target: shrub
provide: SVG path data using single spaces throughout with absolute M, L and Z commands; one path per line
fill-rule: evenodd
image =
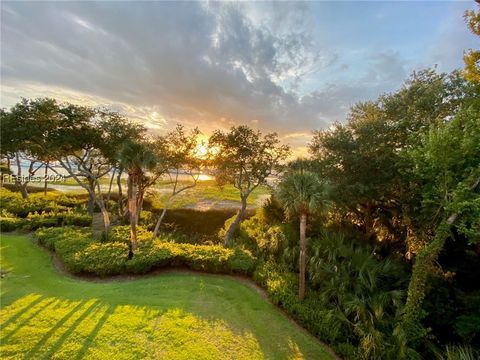
M 0 231 L 3 232 L 8 232 L 16 230 L 22 227 L 23 223 L 22 219 L 13 216 L 11 217 L 6 217 L 2 216 L 0 216 Z
M 255 267 L 255 259 L 249 251 L 238 249 L 227 249 L 217 245 L 203 245 L 181 244 L 161 240 L 157 239 L 148 244 L 139 247 L 134 256 L 127 264 L 127 270 L 137 273 L 149 272 L 153 268 L 157 268 L 169 265 L 178 266 L 185 266 L 192 269 L 216 273 L 233 273 L 251 274 Z
M 42 193 L 31 193 L 28 199 L 23 199 L 20 193 L 10 191 L 6 189 L 0 189 L 0 206 L 4 209 L 17 216 L 23 218 L 27 217 L 29 213 L 40 212 L 60 212 L 68 210 L 69 208 L 80 207 L 85 201 L 73 196 L 71 196 L 57 192 L 48 192 L 46 196 Z
M 57 252 L 64 262 L 69 271 L 76 273 L 84 272 L 96 274 L 101 276 L 106 275 L 120 274 L 126 271 L 132 273 L 145 273 L 155 268 L 170 266 L 185 266 L 192 269 L 218 273 L 234 273 L 251 274 L 255 268 L 256 260 L 249 251 L 240 249 L 228 249 L 215 245 L 202 245 L 180 244 L 159 239 L 151 241 L 151 235 L 148 231 L 143 234 L 150 240 L 141 242 L 132 259 L 128 260 L 129 249 L 128 244 L 127 227 L 116 227 L 114 234 L 107 243 L 100 243 L 92 239 L 90 229 L 73 227 L 51 228 L 41 228 L 35 232 L 35 236 L 42 245 Z
M 145 228 L 149 229 L 153 229 L 156 220 L 154 214 L 151 212 L 146 210 L 142 210 L 140 213 L 139 220 L 139 224 L 144 226 Z
M 38 213 L 39 212 L 29 213 L 27 217 L 24 228 L 28 230 L 35 230 L 41 227 L 51 227 L 67 225 L 80 226 L 80 227 L 87 226 L 91 226 L 92 219 L 90 215 L 84 212 L 74 211 L 70 209 L 66 211 L 54 211 Z
M 130 241 L 130 225 L 122 225 L 120 226 L 115 226 L 111 228 L 108 239 L 109 242 L 122 242 L 128 244 Z M 137 226 L 137 240 L 139 243 L 151 241 L 153 233 L 149 231 L 143 226 Z
M 124 272 L 126 263 L 128 259 L 129 247 L 124 243 L 115 242 L 113 243 L 91 243 L 81 250 L 76 252 L 73 256 L 73 260 L 81 273 L 82 272 L 96 274 L 101 276 L 108 275 L 120 274 Z
M 284 266 L 273 261 L 267 261 L 258 266 L 253 275 L 254 280 L 267 291 L 269 297 L 273 303 L 282 307 L 295 319 L 305 327 L 309 332 L 334 346 L 338 353 L 342 355 L 345 359 L 358 359 L 358 354 L 354 347 L 349 341 L 353 339 L 334 312 L 328 309 L 328 306 L 320 300 L 319 292 L 308 290 L 303 301 L 298 298 L 298 280 L 297 275 L 291 272 Z
M 48 242 L 54 243 L 55 241 L 67 239 L 73 239 L 81 237 L 82 238 L 91 236 L 91 230 L 88 228 L 72 226 L 63 226 L 65 227 L 51 228 L 40 228 L 34 232 L 34 236 L 39 242 L 40 244 L 44 245 Z M 55 247 L 51 247 L 52 250 L 55 250 Z
M 128 261 L 126 265 L 127 272 L 131 272 L 137 274 L 145 273 L 148 272 L 154 268 L 157 268 L 172 265 L 175 258 L 175 255 L 169 247 L 168 244 L 159 240 L 155 240 L 146 246 L 140 246 L 131 260 Z
M 235 243 L 240 246 L 246 247 L 259 256 L 266 258 L 272 256 L 278 256 L 287 244 L 287 240 L 285 236 L 285 232 L 282 225 L 278 224 L 268 223 L 265 218 L 265 209 L 259 208 L 254 216 L 242 222 L 237 233 L 237 238 L 235 239 Z

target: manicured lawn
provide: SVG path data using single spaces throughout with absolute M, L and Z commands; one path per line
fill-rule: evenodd
M 294 325 L 277 309 L 268 303 L 250 287 L 231 279 L 211 276 L 179 274 L 168 274 L 128 281 L 96 283 L 71 279 L 58 272 L 53 266 L 48 253 L 36 245 L 27 236 L 1 235 L 1 269 L 8 272 L 1 281 L 1 352 L 1 358 L 98 359 L 249 359 L 333 359 L 320 343 Z

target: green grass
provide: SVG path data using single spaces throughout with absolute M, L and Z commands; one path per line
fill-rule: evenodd
M 134 358 L 167 359 L 331 359 L 332 357 L 319 342 L 290 322 L 281 312 L 258 295 L 255 290 L 237 281 L 224 277 L 180 274 L 173 273 L 129 281 L 96 283 L 72 279 L 58 272 L 53 266 L 48 253 L 33 243 L 28 237 L 19 235 L 1 235 L 1 261 L 2 271 L 9 271 L 1 281 L 1 359 L 130 359 Z

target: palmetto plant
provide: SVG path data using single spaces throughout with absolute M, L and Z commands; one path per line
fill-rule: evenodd
M 300 221 L 300 241 L 299 270 L 299 298 L 303 299 L 305 295 L 305 272 L 306 250 L 306 229 L 308 216 L 315 213 L 324 211 L 328 205 L 326 184 L 319 179 L 314 173 L 301 171 L 303 172 L 293 172 L 286 175 L 282 180 L 279 185 L 277 196 L 284 208 L 288 217 L 298 217 Z
M 405 284 L 401 283 L 401 268 L 389 259 L 378 260 L 373 252 L 345 240 L 344 235 L 324 231 L 319 239 L 311 244 L 310 249 L 311 256 L 308 261 L 308 273 L 313 284 L 321 287 L 320 297 L 322 302 L 331 307 L 331 314 L 346 326 L 350 328 L 357 337 L 359 342 L 359 350 L 364 358 L 373 359 L 396 358 L 399 352 L 410 353 L 410 349 L 402 348 L 404 344 L 395 337 L 394 325 L 400 318 L 403 305 Z M 387 354 L 391 349 L 395 349 L 395 353 Z

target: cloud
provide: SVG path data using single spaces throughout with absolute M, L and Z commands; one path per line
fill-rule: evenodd
M 289 89 L 302 78 L 316 62 L 331 55 L 319 56 L 317 49 L 313 48 L 310 34 L 295 21 L 282 25 L 282 19 L 289 18 L 285 8 L 276 6 L 275 16 L 267 27 L 264 21 L 254 25 L 254 16 L 246 5 L 229 3 L 150 3 L 104 3 L 5 3 L 2 9 L 2 79 L 9 87 L 2 91 L 3 98 L 10 98 L 9 90 L 36 87 L 57 87 L 122 104 L 124 109 L 131 107 L 145 108 L 147 113 L 153 108 L 170 124 L 179 121 L 211 127 L 217 126 L 210 123 L 221 118 L 232 119 L 237 123 L 255 121 L 266 128 L 275 128 L 278 123 L 282 129 L 291 119 L 285 116 L 290 113 L 289 108 L 293 106 L 302 118 L 302 111 L 299 95 Z M 322 66 L 330 66 L 329 61 L 325 60 Z
M 362 44 L 348 40 L 348 36 L 336 37 L 338 44 L 327 44 L 335 31 L 346 34 L 356 26 L 339 15 L 339 25 L 329 24 L 330 32 L 320 34 L 318 16 L 312 3 L 294 2 L 105 2 L 3 2 L 1 12 L 1 60 L 2 95 L 1 106 L 11 106 L 21 97 L 52 96 L 61 100 L 110 107 L 146 124 L 153 132 L 169 128 L 180 122 L 188 126 L 198 126 L 206 133 L 215 128 L 226 128 L 243 122 L 264 131 L 278 131 L 288 143 L 301 148 L 312 130 L 328 126 L 333 120 L 343 120 L 350 106 L 358 101 L 376 98 L 381 93 L 396 89 L 412 69 L 412 65 L 393 44 L 391 48 L 376 48 L 367 41 Z M 322 4 L 322 11 L 326 12 L 331 4 Z

